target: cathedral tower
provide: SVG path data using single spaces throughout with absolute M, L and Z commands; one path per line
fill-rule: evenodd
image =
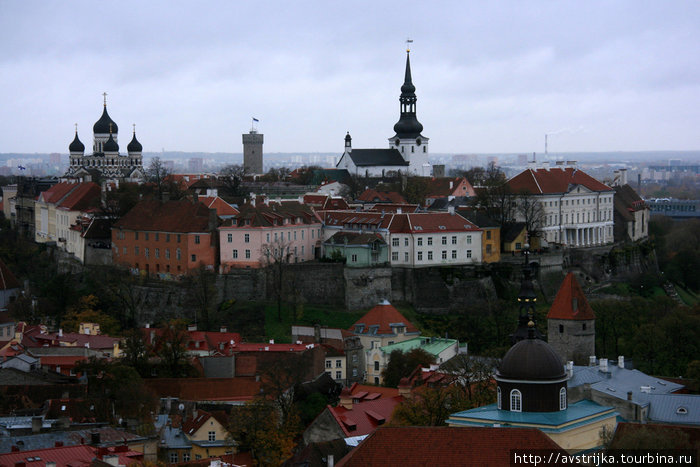
M 410 61 L 410 49 L 407 49 L 407 54 L 404 83 L 401 87 L 400 104 L 400 119 L 394 126 L 395 135 L 389 139 L 390 147 L 397 149 L 405 161 L 409 163 L 409 173 L 417 175 L 430 175 L 430 169 L 428 163 L 428 143 L 429 139 L 421 135 L 424 126 L 418 121 L 416 114 L 416 104 L 417 98 L 412 80 Z

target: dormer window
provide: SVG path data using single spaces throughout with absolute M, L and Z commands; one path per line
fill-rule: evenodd
M 688 411 L 686 407 L 685 407 L 682 406 L 677 408 L 676 413 L 680 415 L 687 415 L 688 413 Z

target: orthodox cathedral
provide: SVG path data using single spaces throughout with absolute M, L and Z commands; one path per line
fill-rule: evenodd
M 118 127 L 108 114 L 106 106 L 106 93 L 102 116 L 93 126 L 94 139 L 92 152 L 85 155 L 85 146 L 78 137 L 77 124 L 74 139 L 69 146 L 69 167 L 65 175 L 69 177 L 84 177 L 89 176 L 93 178 L 119 179 L 129 181 L 141 181 L 144 177 L 142 158 L 142 144 L 137 140 L 134 129 L 132 140 L 127 146 L 127 154 L 119 154 Z
M 399 172 L 423 176 L 430 176 L 430 166 L 428 162 L 428 138 L 422 135 L 423 126 L 418 120 L 416 114 L 416 89 L 412 82 L 410 62 L 410 48 L 407 52 L 404 83 L 401 87 L 400 104 L 400 119 L 394 126 L 395 135 L 389 138 L 389 149 L 353 149 L 351 143 L 351 137 L 349 133 L 345 135 L 345 150 L 336 168 L 341 169 L 347 169 L 351 174 L 374 177 Z

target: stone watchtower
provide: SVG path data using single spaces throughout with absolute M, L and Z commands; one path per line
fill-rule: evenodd
M 589 356 L 595 355 L 595 315 L 573 273 L 569 273 L 563 281 L 547 316 L 548 326 L 548 342 L 555 350 L 563 362 L 573 361 L 577 364 L 587 364 Z
M 244 158 L 243 164 L 246 172 L 254 174 L 263 174 L 263 134 L 258 133 L 256 129 L 252 128 L 248 134 L 243 134 L 242 138 L 244 150 L 243 154 Z

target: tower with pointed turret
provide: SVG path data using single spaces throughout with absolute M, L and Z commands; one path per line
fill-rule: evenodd
M 563 362 L 571 361 L 580 365 L 587 363 L 590 356 L 595 355 L 595 315 L 573 273 L 568 273 L 561 285 L 547 316 L 548 326 L 548 342 L 555 350 Z
M 429 139 L 421 134 L 424 126 L 417 120 L 416 107 L 417 97 L 415 93 L 416 89 L 412 81 L 410 61 L 410 48 L 407 49 L 404 83 L 401 87 L 400 104 L 400 119 L 394 126 L 395 135 L 389 138 L 390 147 L 395 148 L 399 151 L 404 160 L 409 163 L 409 173 L 420 175 L 429 175 L 428 153 L 428 145 Z M 427 169 L 428 173 L 424 173 Z
M 120 154 L 118 140 L 118 126 L 107 113 L 106 92 L 104 95 L 103 112 L 100 118 L 93 126 L 93 150 L 91 154 L 85 154 L 85 145 L 80 141 L 76 124 L 75 136 L 69 147 L 69 166 L 65 176 L 70 177 L 83 177 L 139 181 L 144 179 L 142 155 L 142 146 L 136 138 L 135 131 L 135 125 L 132 139 L 127 148 L 127 154 Z
M 413 84 L 410 61 L 410 49 L 407 49 L 406 63 L 404 81 L 399 99 L 400 103 L 400 119 L 394 126 L 394 135 L 389 140 L 389 149 L 352 149 L 350 133 L 346 133 L 344 152 L 335 168 L 347 169 L 350 173 L 360 176 L 374 177 L 395 175 L 399 173 L 424 176 L 431 176 L 431 170 L 428 160 L 428 138 L 422 135 L 423 126 L 418 120 L 416 114 L 416 89 Z

